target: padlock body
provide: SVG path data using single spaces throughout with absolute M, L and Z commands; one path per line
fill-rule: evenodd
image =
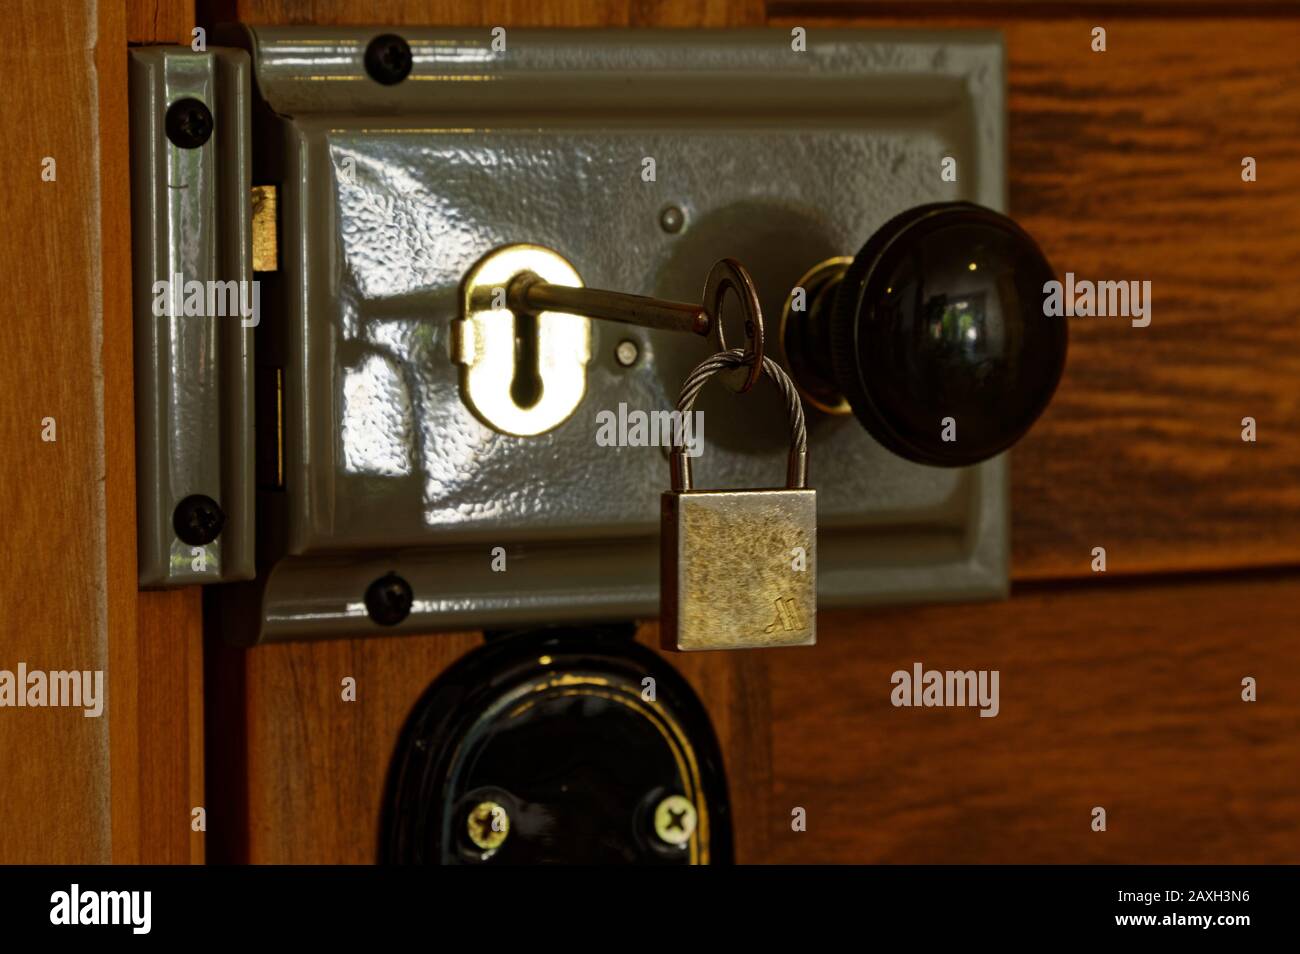
M 816 493 L 810 489 L 667 492 L 661 498 L 661 643 L 668 650 L 690 651 L 814 645 L 815 639 L 816 595 Z

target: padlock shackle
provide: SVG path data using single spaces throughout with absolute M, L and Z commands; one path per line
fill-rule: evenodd
M 762 371 L 777 386 L 786 402 L 791 428 L 791 446 L 788 459 L 786 489 L 805 489 L 807 484 L 807 433 L 802 403 L 796 388 L 786 372 L 770 358 L 763 356 Z M 710 378 L 720 371 L 740 367 L 749 363 L 746 352 L 740 349 L 731 349 L 714 355 L 702 362 L 687 376 L 676 406 L 677 413 L 682 421 L 688 420 L 699 393 Z M 690 458 L 686 455 L 684 446 L 674 445 L 670 455 L 671 487 L 676 493 L 693 490 L 693 478 Z

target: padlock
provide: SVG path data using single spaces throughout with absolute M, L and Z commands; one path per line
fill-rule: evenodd
M 671 454 L 672 490 L 661 496 L 661 643 L 666 650 L 689 651 L 811 645 L 815 643 L 816 586 L 816 493 L 807 487 L 807 436 L 801 402 L 796 389 L 784 371 L 769 358 L 761 358 L 763 372 L 781 389 L 790 411 L 791 442 L 785 489 L 729 490 L 694 490 L 689 456 L 678 443 Z M 701 364 L 688 376 L 676 408 L 681 421 L 688 421 L 696 398 L 707 379 L 719 371 L 739 367 L 753 359 L 737 349 L 719 353 Z

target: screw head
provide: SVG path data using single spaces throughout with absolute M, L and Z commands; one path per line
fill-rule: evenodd
M 662 229 L 666 232 L 672 234 L 679 233 L 685 224 L 685 214 L 681 208 L 675 205 L 668 205 L 661 211 L 659 221 Z
M 173 528 L 178 539 L 192 546 L 202 546 L 212 542 L 219 536 L 224 524 L 224 513 L 216 501 L 206 495 L 194 494 L 186 497 L 178 503 L 173 512 Z
M 484 851 L 492 851 L 500 847 L 507 838 L 510 828 L 510 818 L 504 807 L 495 801 L 484 801 L 477 804 L 467 815 L 466 827 L 469 838 L 474 845 Z
M 615 350 L 615 357 L 618 364 L 624 367 L 630 367 L 635 364 L 639 356 L 639 347 L 635 341 L 625 339 L 618 344 Z
M 199 100 L 192 98 L 183 98 L 171 104 L 167 111 L 165 119 L 165 131 L 170 141 L 180 148 L 191 149 L 200 147 L 207 142 L 213 131 L 213 118 L 207 106 Z
M 410 612 L 413 602 L 413 592 L 408 582 L 393 572 L 377 579 L 370 584 L 365 594 L 365 604 L 370 618 L 377 624 L 383 626 L 394 626 L 406 619 Z
M 688 843 L 696 828 L 697 818 L 695 807 L 691 801 L 680 795 L 669 795 L 659 802 L 654 811 L 654 831 L 661 841 L 674 846 L 682 846 Z
M 371 78 L 382 85 L 394 85 L 405 79 L 410 73 L 412 66 L 412 54 L 408 43 L 401 36 L 394 34 L 383 34 L 372 39 L 367 48 L 364 59 L 366 69 Z

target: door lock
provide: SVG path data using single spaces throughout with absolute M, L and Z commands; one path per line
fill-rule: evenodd
M 780 351 L 809 408 L 842 406 L 861 422 L 811 409 L 806 421 L 819 528 L 816 603 L 819 607 L 1000 597 L 1008 591 L 1008 464 L 996 453 L 1033 421 L 1058 378 L 1065 330 L 1030 321 L 1032 283 L 1044 266 L 992 212 L 894 215 L 960 199 L 998 209 L 1006 197 L 1005 56 L 997 36 L 959 31 L 818 30 L 798 54 L 780 30 L 699 31 L 687 42 L 651 31 L 514 31 L 506 54 L 481 30 L 233 26 L 212 32 L 212 46 L 133 49 L 131 73 L 140 573 L 142 585 L 221 583 L 221 627 L 239 643 L 656 616 L 664 454 L 639 422 L 668 410 L 691 369 L 717 351 L 746 356 L 723 380 L 742 391 Z M 696 412 L 709 420 L 707 455 L 696 462 L 702 487 L 753 488 L 772 480 L 787 452 L 778 393 L 758 385 L 739 412 L 723 387 L 701 392 Z M 256 329 L 219 315 L 156 317 L 149 289 L 178 270 L 209 288 L 250 286 L 262 308 Z M 165 136 L 168 110 L 185 99 L 201 103 L 212 119 L 211 135 L 177 142 Z M 198 494 L 224 515 L 201 544 L 176 507 Z M 887 224 L 853 262 L 832 262 L 800 283 L 804 270 L 860 243 L 864 225 Z M 726 343 L 716 314 L 735 290 L 747 329 Z M 392 613 L 371 611 L 370 586 L 400 579 Z M 776 319 L 797 283 L 809 300 L 789 303 L 782 335 L 772 322 L 762 362 L 763 315 Z M 699 295 L 708 265 L 730 257 L 749 269 L 726 265 Z M 961 259 L 971 237 L 988 244 L 989 256 Z M 947 155 L 963 170 L 958 182 L 937 172 Z M 607 321 L 624 323 L 617 340 L 601 334 Z M 619 421 L 612 444 L 600 421 Z

